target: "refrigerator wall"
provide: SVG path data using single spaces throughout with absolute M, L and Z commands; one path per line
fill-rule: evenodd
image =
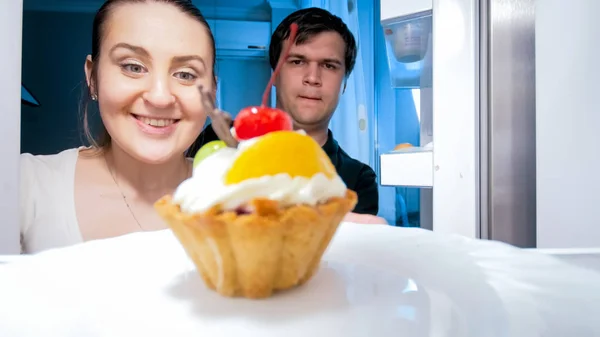
M 0 126 L 2 162 L 0 166 L 0 189 L 2 197 L 0 201 L 0 214 L 2 214 L 2 221 L 0 221 L 0 254 L 10 254 L 19 253 L 19 184 L 20 122 L 21 90 L 20 86 L 21 70 L 21 34 L 15 33 L 22 30 L 22 0 L 11 0 L 9 1 L 0 1 L 0 43 L 3 51 L 0 55 L 0 97 L 0 109 L 3 117 Z
M 539 248 L 600 247 L 600 225 L 598 219 L 600 180 L 598 173 L 600 165 L 600 102 L 600 87 L 597 82 L 600 77 L 600 69 L 597 65 L 600 52 L 600 2 L 596 0 L 565 1 L 561 0 L 536 1 L 536 91 L 537 109 L 536 113 L 537 143 L 537 244 Z

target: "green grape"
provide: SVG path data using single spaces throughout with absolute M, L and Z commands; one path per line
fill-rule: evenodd
M 212 141 L 204 145 L 196 154 L 194 158 L 193 165 L 194 168 L 203 160 L 212 154 L 226 146 L 225 142 L 224 142 L 220 140 L 215 140 L 217 141 Z

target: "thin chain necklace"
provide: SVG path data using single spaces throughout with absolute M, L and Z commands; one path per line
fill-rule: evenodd
M 137 218 L 130 205 L 127 200 L 127 198 L 124 193 L 122 189 L 118 183 L 114 174 L 113 170 L 111 170 L 108 160 L 106 155 L 104 155 L 105 163 L 110 174 L 113 180 L 121 195 L 123 200 L 129 211 L 129 212 L 134 220 L 138 226 L 142 231 L 146 231 L 146 230 L 141 224 Z M 186 169 L 186 177 L 190 176 L 189 175 L 189 170 L 190 172 L 189 165 Z
M 138 226 L 142 231 L 147 231 L 142 226 L 132 209 L 127 200 L 127 198 L 123 192 L 115 177 L 113 170 L 111 170 L 108 160 L 106 155 L 104 155 L 105 163 L 110 174 L 113 180 L 121 195 L 123 200 L 129 211 L 129 212 L 135 221 Z

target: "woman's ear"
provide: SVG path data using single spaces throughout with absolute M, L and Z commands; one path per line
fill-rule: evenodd
M 92 77 L 93 69 L 93 63 L 91 55 L 87 55 L 84 65 L 84 69 L 86 78 L 87 85 L 89 89 L 89 93 L 92 97 L 96 95 L 97 95 L 96 90 L 96 89 L 93 84 L 94 80 Z

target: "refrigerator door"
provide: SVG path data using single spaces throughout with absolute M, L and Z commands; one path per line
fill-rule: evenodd
M 21 98 L 21 62 L 22 16 L 23 0 L 11 0 L 9 1 L 0 1 L 0 43 L 3 47 L 3 51 L 0 55 L 0 72 L 2 76 L 0 80 L 0 110 L 4 116 L 0 126 L 2 162 L 0 174 L 0 183 L 3 198 L 0 202 L 0 212 L 3 218 L 0 224 L 0 254 L 16 254 L 20 253 L 19 236 L 19 173 Z
M 442 233 L 454 233 L 473 238 L 479 237 L 479 6 L 479 1 L 469 0 L 433 0 L 433 93 L 433 136 L 434 140 L 433 163 L 433 230 Z
M 536 138 L 535 115 L 536 111 L 535 90 L 535 27 L 534 0 L 482 0 L 481 16 L 482 20 L 480 49 L 481 53 L 481 114 L 480 129 L 481 141 L 480 153 L 481 173 L 481 237 L 505 242 L 521 247 L 536 247 Z

